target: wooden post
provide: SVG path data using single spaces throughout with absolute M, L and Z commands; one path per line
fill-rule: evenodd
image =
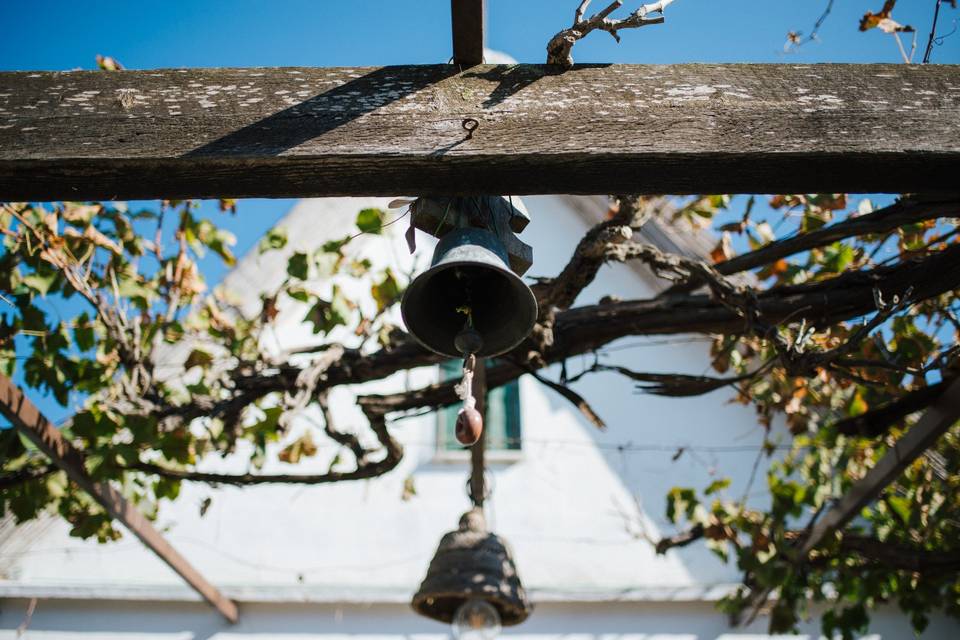
M 235 623 L 238 619 L 238 610 L 236 604 L 225 597 L 196 570 L 152 525 L 149 520 L 108 483 L 95 481 L 87 473 L 82 453 L 73 447 L 70 442 L 63 438 L 59 430 L 42 415 L 39 410 L 11 380 L 0 374 L 0 413 L 10 421 L 12 425 L 32 442 L 68 475 L 70 479 L 99 503 L 114 519 L 118 520 L 179 575 L 230 622 Z
M 474 505 L 482 509 L 484 505 L 486 492 L 485 479 L 485 453 L 487 438 L 486 394 L 487 390 L 486 377 L 486 363 L 484 358 L 477 358 L 474 372 L 473 385 L 473 391 L 476 402 L 475 409 L 483 416 L 484 424 L 480 439 L 471 448 L 471 463 L 470 492 Z
M 453 48 L 453 63 L 467 67 L 483 63 L 486 21 L 485 0 L 451 0 L 451 9 Z
M 866 475 L 852 486 L 844 496 L 818 520 L 798 550 L 797 559 L 804 560 L 812 549 L 816 547 L 828 533 L 842 528 L 854 518 L 862 508 L 879 496 L 883 489 L 899 476 L 906 467 L 937 441 L 937 439 L 960 419 L 960 377 L 952 382 L 944 392 L 927 410 L 917 423 L 909 429 Z

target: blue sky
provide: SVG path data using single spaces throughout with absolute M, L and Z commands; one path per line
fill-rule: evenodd
M 448 0 L 369 0 L 362 2 L 338 0 L 195 0 L 86 1 L 9 0 L 0 4 L 0 22 L 6 26 L 0 45 L 0 69 L 91 69 L 96 52 L 113 55 L 130 68 L 193 66 L 370 65 L 445 62 L 451 54 Z M 784 57 L 782 45 L 788 30 L 809 31 L 827 0 L 678 0 L 667 11 L 667 24 L 626 33 L 620 46 L 604 33 L 595 33 L 576 47 L 576 59 L 585 62 L 675 63 L 680 62 L 781 62 L 793 59 L 809 62 L 900 62 L 893 39 L 879 32 L 858 33 L 858 18 L 867 10 L 879 10 L 882 0 L 839 0 L 822 29 L 820 42 L 806 46 L 800 53 Z M 551 35 L 570 23 L 577 0 L 488 0 L 488 46 L 507 52 L 522 62 L 544 62 L 544 46 Z M 921 54 L 929 28 L 935 0 L 901 0 L 893 18 L 918 28 Z M 934 62 L 960 63 L 960 39 L 957 35 L 936 49 Z M 945 5 L 941 18 L 941 32 L 949 31 L 958 12 Z M 626 0 L 624 10 L 638 7 L 639 0 Z M 593 9 L 604 6 L 606 0 L 594 0 Z
M 451 54 L 449 0 L 368 0 L 364 2 L 337 0 L 239 0 L 91 1 L 7 0 L 0 3 L 0 22 L 5 28 L 0 43 L 0 70 L 63 70 L 95 67 L 95 54 L 111 55 L 131 69 L 175 67 L 379 65 L 446 62 Z M 668 8 L 666 24 L 625 32 L 619 45 L 605 33 L 594 33 L 577 45 L 573 53 L 578 62 L 662 63 L 709 62 L 902 62 L 893 38 L 878 31 L 860 33 L 856 26 L 865 10 L 879 10 L 882 0 L 839 0 L 821 30 L 819 39 L 794 53 L 784 54 L 785 35 L 793 29 L 808 33 L 828 0 L 678 0 Z M 546 41 L 557 31 L 569 25 L 578 0 L 488 0 L 488 46 L 507 53 L 522 62 L 544 62 Z M 289 200 L 244 200 L 235 219 L 222 216 L 213 203 L 204 203 L 203 212 L 238 235 L 237 255 L 245 254 L 290 206 Z M 919 29 L 917 60 L 922 57 L 936 0 L 901 0 L 893 18 Z M 960 64 L 960 32 L 934 49 L 933 62 Z M 960 13 L 944 3 L 938 32 L 946 33 L 953 29 Z M 225 270 L 214 260 L 206 260 L 203 267 L 209 281 L 218 282 Z M 55 420 L 70 412 L 43 398 L 41 406 Z M 624 10 L 634 10 L 640 2 L 626 0 Z M 592 10 L 605 6 L 605 0 L 594 0 Z

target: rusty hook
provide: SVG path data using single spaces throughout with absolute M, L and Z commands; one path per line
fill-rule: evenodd
M 480 123 L 477 119 L 473 118 L 465 118 L 462 122 L 462 127 L 467 133 L 466 140 L 472 139 L 474 131 L 478 128 Z

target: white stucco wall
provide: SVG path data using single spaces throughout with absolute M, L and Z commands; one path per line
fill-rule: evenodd
M 241 606 L 241 621 L 232 626 L 220 620 L 201 604 L 174 604 L 107 601 L 101 602 L 49 601 L 38 604 L 23 640 L 440 640 L 451 638 L 447 626 L 415 616 L 404 604 L 361 606 L 356 605 L 250 604 Z M 800 635 L 767 636 L 762 620 L 745 629 L 730 630 L 708 603 L 604 603 L 541 603 L 526 624 L 503 630 L 502 637 L 517 640 L 764 640 L 768 638 L 810 640 L 820 639 L 818 623 L 805 624 Z M 885 609 L 874 615 L 874 631 L 862 638 L 869 640 L 908 640 L 914 637 L 905 618 L 895 610 Z M 14 640 L 28 604 L 25 600 L 5 600 L 0 611 L 0 640 Z M 957 626 L 938 618 L 922 637 L 949 640 L 957 637 Z

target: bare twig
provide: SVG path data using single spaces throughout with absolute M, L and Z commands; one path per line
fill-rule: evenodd
M 664 23 L 663 10 L 675 0 L 664 0 L 642 5 L 626 18 L 619 19 L 609 18 L 610 14 L 622 6 L 624 0 L 614 0 L 602 10 L 586 19 L 583 17 L 591 0 L 582 0 L 575 13 L 573 26 L 554 35 L 547 46 L 547 64 L 558 64 L 566 68 L 573 66 L 572 49 L 574 44 L 592 31 L 599 29 L 606 31 L 618 42 L 620 41 L 619 30 L 642 27 L 653 24 Z M 652 14 L 661 14 L 654 17 L 648 17 Z
M 624 367 L 607 365 L 597 365 L 594 370 L 601 371 L 613 371 L 640 383 L 637 387 L 638 390 L 656 395 L 676 397 L 687 397 L 705 394 L 729 385 L 733 385 L 753 378 L 765 372 L 774 362 L 769 361 L 757 369 L 739 376 L 727 378 L 720 378 L 680 374 L 671 374 L 636 372 Z
M 702 524 L 697 524 L 687 530 L 670 537 L 664 538 L 656 542 L 655 547 L 656 552 L 659 556 L 665 554 L 669 549 L 683 547 L 688 545 L 704 537 L 705 529 Z
M 529 368 L 528 373 L 539 382 L 552 389 L 569 401 L 596 427 L 602 430 L 606 429 L 606 424 L 602 419 L 584 398 L 574 391 L 568 386 L 548 379 Z
M 359 456 L 355 470 L 342 472 L 333 471 L 323 474 L 308 475 L 292 474 L 229 474 L 202 472 L 193 470 L 176 469 L 153 463 L 139 462 L 120 468 L 132 471 L 138 471 L 173 479 L 243 486 L 265 484 L 299 484 L 310 485 L 373 478 L 384 474 L 395 468 L 403 457 L 403 446 L 391 436 L 387 430 L 384 409 L 376 399 L 369 401 L 365 397 L 360 397 L 358 403 L 370 422 L 370 428 L 375 433 L 385 452 L 384 457 L 376 461 L 369 461 L 365 455 Z
M 936 35 L 936 31 L 942 0 L 935 0 L 935 7 L 934 16 L 932 21 L 931 30 L 922 63 L 925 64 L 929 63 Z
M 802 32 L 795 32 L 791 31 L 787 36 L 787 43 L 785 47 L 786 51 L 796 50 L 805 44 L 816 40 L 819 32 L 822 26 L 830 14 L 832 10 L 835 0 L 829 0 L 824 10 L 807 36 L 804 38 Z

